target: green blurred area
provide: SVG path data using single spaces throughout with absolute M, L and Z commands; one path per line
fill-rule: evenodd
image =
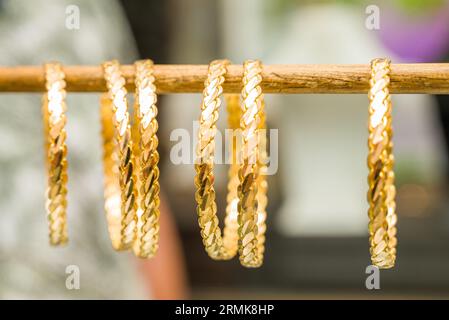
M 415 14 L 420 13 L 438 8 L 445 4 L 445 0 L 396 0 L 380 1 L 358 0 L 304 0 L 300 1 L 296 0 L 278 0 L 276 1 L 269 1 L 267 4 L 267 11 L 276 16 L 281 15 L 300 5 L 305 5 L 309 4 L 311 5 L 335 3 L 339 3 L 345 5 L 353 5 L 365 7 L 369 5 L 380 5 L 385 4 L 394 6 L 401 10 L 404 10 L 410 13 Z

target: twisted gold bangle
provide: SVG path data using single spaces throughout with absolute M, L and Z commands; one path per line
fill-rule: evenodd
M 370 250 L 372 263 L 380 268 L 391 268 L 395 265 L 397 240 L 396 236 L 396 226 L 397 218 L 396 214 L 394 176 L 393 167 L 394 163 L 392 133 L 391 99 L 388 88 L 390 81 L 390 59 L 374 59 L 371 63 L 371 73 L 369 97 L 369 136 L 368 143 L 369 149 L 368 162 L 369 174 L 368 178 L 369 188 L 368 194 L 369 208 L 368 214 L 369 218 Z
M 239 174 L 240 183 L 238 189 L 239 202 L 238 207 L 239 239 L 239 252 L 241 264 L 246 267 L 258 267 L 262 265 L 263 261 L 264 248 L 266 225 L 265 226 L 267 198 L 266 196 L 267 188 L 267 182 L 265 176 L 266 165 L 264 164 L 266 156 L 266 137 L 264 137 L 265 119 L 263 94 L 260 84 L 262 80 L 262 65 L 260 61 L 254 60 L 249 60 L 244 62 L 244 68 L 242 98 L 243 102 L 242 107 L 242 117 L 240 123 L 240 127 L 242 131 L 242 155 L 241 159 L 242 163 L 240 167 Z
M 218 119 L 218 112 L 221 102 L 220 98 L 223 92 L 222 85 L 224 81 L 229 61 L 225 60 L 215 60 L 210 63 L 203 93 L 203 100 L 201 106 L 200 125 L 198 135 L 197 156 L 195 183 L 197 190 L 195 194 L 197 205 L 198 222 L 201 229 L 201 234 L 206 251 L 212 259 L 221 260 L 228 260 L 235 256 L 237 252 L 237 232 L 236 211 L 237 193 L 236 189 L 238 184 L 237 178 L 237 170 L 235 165 L 231 165 L 229 172 L 228 195 L 227 199 L 228 203 L 226 210 L 224 236 L 222 237 L 217 214 L 217 206 L 215 200 L 214 178 L 213 171 L 214 165 L 215 145 L 216 123 Z M 235 119 L 235 115 L 233 111 L 239 106 L 237 101 L 237 103 L 232 97 L 228 98 L 230 115 L 230 124 Z
M 101 115 L 103 130 L 105 189 L 105 207 L 108 227 L 113 248 L 117 250 L 124 250 L 131 247 L 136 237 L 137 221 L 137 207 L 135 194 L 131 132 L 129 121 L 129 114 L 127 108 L 127 102 L 125 84 L 125 80 L 121 73 L 119 64 L 116 60 L 103 63 L 103 70 L 108 89 L 108 94 L 102 95 L 101 104 Z
M 49 223 L 49 236 L 51 245 L 60 245 L 66 243 L 68 239 L 66 211 L 67 207 L 67 158 L 66 133 L 65 129 L 66 119 L 65 113 L 67 108 L 65 101 L 66 93 L 65 88 L 66 84 L 65 80 L 65 75 L 59 63 L 49 63 L 44 65 L 47 91 L 43 98 L 43 114 L 44 124 L 46 159 L 46 164 L 48 175 L 48 185 L 46 193 L 47 198 L 46 203 L 47 215 Z
M 135 255 L 142 258 L 146 258 L 154 256 L 158 248 L 159 230 L 159 218 L 160 214 L 159 207 L 160 202 L 159 195 L 160 186 L 158 181 L 159 175 L 158 160 L 159 162 L 159 154 L 157 150 L 158 143 L 158 139 L 156 135 L 158 129 L 156 101 L 157 102 L 156 88 L 154 84 L 155 79 L 153 73 L 153 63 L 150 59 L 135 62 L 135 72 L 136 76 L 135 81 L 136 88 L 134 104 L 135 120 L 133 133 L 134 157 L 137 172 L 136 177 L 136 181 L 138 201 L 138 218 L 137 237 L 133 247 Z
M 240 128 L 240 120 L 242 112 L 240 106 L 240 98 L 238 94 L 230 94 L 225 96 L 228 114 L 228 127 L 233 130 L 233 134 L 229 154 L 229 160 L 230 166 L 228 171 L 227 202 L 225 220 L 223 233 L 224 235 L 223 239 L 224 245 L 228 252 L 228 256 L 233 257 L 237 254 L 238 248 L 238 223 L 237 219 L 238 215 L 238 192 L 239 178 L 238 174 L 239 170 L 239 164 L 236 156 L 241 152 L 241 142 L 236 140 L 239 138 L 237 130 Z

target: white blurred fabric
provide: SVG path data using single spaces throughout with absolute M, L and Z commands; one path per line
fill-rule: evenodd
M 147 298 L 128 253 L 117 253 L 112 250 L 107 233 L 103 207 L 103 185 L 98 94 L 68 94 L 67 133 L 69 174 L 68 193 L 68 216 L 69 244 L 63 248 L 53 248 L 49 246 L 44 205 L 45 177 L 42 118 L 40 94 L 1 94 L 0 102 L 0 299 L 93 298 Z M 37 65 L 54 60 L 70 65 L 83 64 L 99 64 L 106 59 L 117 58 L 129 64 L 137 56 L 134 44 L 120 6 L 116 1 L 102 0 L 98 1 L 78 0 L 72 1 L 38 0 L 32 1 L 10 0 L 0 2 L 0 60 L 2 65 Z M 81 22 L 79 30 L 70 30 L 65 27 L 67 5 L 79 5 Z M 65 271 L 67 265 L 77 265 L 80 270 L 80 290 L 68 290 L 65 285 L 67 275 Z

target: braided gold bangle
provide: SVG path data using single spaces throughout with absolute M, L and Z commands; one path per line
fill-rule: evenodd
M 369 97 L 369 136 L 368 143 L 369 149 L 368 162 L 369 173 L 368 180 L 369 188 L 368 195 L 369 209 L 368 213 L 369 217 L 370 250 L 372 263 L 380 268 L 391 268 L 395 265 L 397 240 L 396 236 L 396 226 L 397 218 L 396 214 L 394 176 L 393 167 L 394 163 L 392 133 L 391 99 L 388 88 L 390 81 L 390 59 L 374 59 L 371 63 L 371 73 Z
M 241 142 L 236 140 L 239 138 L 238 134 L 233 134 L 229 154 L 229 160 L 230 166 L 228 171 L 227 202 L 225 220 L 223 234 L 224 247 L 227 248 L 229 257 L 234 257 L 238 251 L 238 223 L 237 219 L 238 215 L 238 192 L 239 178 L 238 174 L 239 170 L 239 164 L 236 156 L 241 152 Z M 240 120 L 242 112 L 240 105 L 240 98 L 238 94 L 229 94 L 225 96 L 228 114 L 228 127 L 233 130 L 239 130 L 240 126 Z
M 160 214 L 159 207 L 160 202 L 159 195 L 160 186 L 158 181 L 159 175 L 158 160 L 159 162 L 159 154 L 157 150 L 158 143 L 158 139 L 156 135 L 158 129 L 156 101 L 157 102 L 156 88 L 154 84 L 155 79 L 153 73 L 153 63 L 150 59 L 135 62 L 135 82 L 136 88 L 134 104 L 135 120 L 133 134 L 134 157 L 136 172 L 136 181 L 138 202 L 138 216 L 137 237 L 133 247 L 135 255 L 142 258 L 148 258 L 154 256 L 158 248 L 159 230 L 159 218 Z
M 103 63 L 103 70 L 108 89 L 108 93 L 102 95 L 101 102 L 101 116 L 103 131 L 104 159 L 105 189 L 105 208 L 109 232 L 113 248 L 117 250 L 124 250 L 131 247 L 136 237 L 137 221 L 137 207 L 135 194 L 131 132 L 129 121 L 129 114 L 127 108 L 127 102 L 125 84 L 125 80 L 121 73 L 119 64 L 116 60 Z
M 264 164 L 266 156 L 266 138 L 264 134 L 265 123 L 264 102 L 262 91 L 260 84 L 262 80 L 262 65 L 260 61 L 254 60 L 249 60 L 244 62 L 244 68 L 242 98 L 242 117 L 240 123 L 240 127 L 242 131 L 242 143 L 241 164 L 239 172 L 240 183 L 238 189 L 238 195 L 239 199 L 238 208 L 239 238 L 239 254 L 241 264 L 246 267 L 258 267 L 262 265 L 263 261 L 264 248 L 266 225 L 265 226 L 267 198 L 266 196 L 267 188 L 267 183 L 265 175 L 266 166 Z
M 46 193 L 46 203 L 47 215 L 49 223 L 49 236 L 51 245 L 60 245 L 66 243 L 68 239 L 66 211 L 67 207 L 67 158 L 66 133 L 65 129 L 66 119 L 65 113 L 67 108 L 65 101 L 66 93 L 65 88 L 66 84 L 65 80 L 65 75 L 59 63 L 49 63 L 44 65 L 47 92 L 43 98 L 43 116 L 44 124 L 46 159 L 46 164 L 48 175 L 48 185 Z
M 237 187 L 238 183 L 237 179 L 237 169 L 235 165 L 231 165 L 229 172 L 228 195 L 227 200 L 228 204 L 226 209 L 225 226 L 222 236 L 217 215 L 217 207 L 215 199 L 214 178 L 213 170 L 214 166 L 215 145 L 216 123 L 219 115 L 218 111 L 221 104 L 221 96 L 223 92 L 222 84 L 223 84 L 229 63 L 227 60 L 215 60 L 210 63 L 203 93 L 203 100 L 201 106 L 200 125 L 198 133 L 198 144 L 196 149 L 197 159 L 195 166 L 196 173 L 195 180 L 195 185 L 197 189 L 195 196 L 197 207 L 198 220 L 201 230 L 201 234 L 206 251 L 212 259 L 221 260 L 228 260 L 235 256 L 237 252 L 237 224 L 236 219 Z M 238 102 L 233 97 L 228 98 L 230 115 L 230 123 L 235 123 L 235 115 L 234 111 L 238 108 Z

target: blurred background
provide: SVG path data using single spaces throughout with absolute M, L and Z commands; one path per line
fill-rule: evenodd
M 449 298 L 449 165 L 447 160 L 449 141 L 449 96 L 399 95 L 393 97 L 397 189 L 398 237 L 398 257 L 396 267 L 380 273 L 381 290 L 367 290 L 365 269 L 370 264 L 367 228 L 367 118 L 368 100 L 366 95 L 266 95 L 268 126 L 279 131 L 279 171 L 269 178 L 268 227 L 265 262 L 262 268 L 252 271 L 241 267 L 237 259 L 227 262 L 216 262 L 207 257 L 201 241 L 194 203 L 193 165 L 175 165 L 170 162 L 170 132 L 180 127 L 192 132 L 192 122 L 199 117 L 201 94 L 178 94 L 159 97 L 161 172 L 163 199 L 160 252 L 154 260 L 140 262 L 129 253 L 115 253 L 110 246 L 103 210 L 101 146 L 97 94 L 69 94 L 67 118 L 69 175 L 69 197 L 68 220 L 70 242 L 66 248 L 49 248 L 44 206 L 45 179 L 40 94 L 1 94 L 0 104 L 0 299 L 25 298 L 132 298 L 136 299 L 195 298 L 301 299 L 318 298 Z M 217 58 L 229 58 L 235 63 L 257 58 L 266 64 L 333 63 L 367 63 L 374 57 L 390 57 L 393 62 L 445 62 L 449 56 L 449 1 L 433 0 L 358 1 L 230 0 L 106 1 L 0 0 L 0 65 L 37 65 L 53 60 L 68 64 L 98 64 L 114 57 L 127 64 L 139 58 L 150 58 L 159 64 L 206 64 Z M 218 165 L 216 184 L 219 208 L 225 208 L 226 168 Z M 67 290 L 67 265 L 79 266 L 80 290 Z M 80 28 L 67 28 L 66 21 L 74 8 L 79 8 Z M 219 126 L 225 129 L 226 117 L 223 112 Z

